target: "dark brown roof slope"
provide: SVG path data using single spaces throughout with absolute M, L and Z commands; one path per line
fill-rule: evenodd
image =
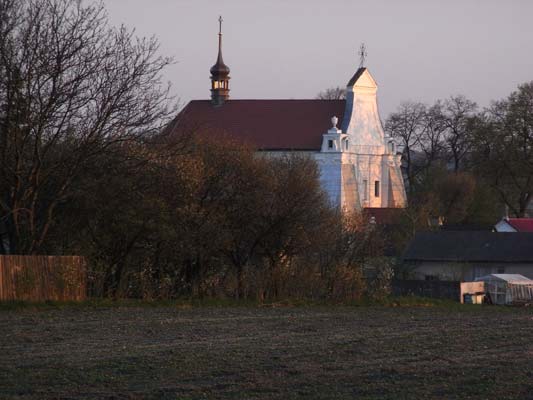
M 366 70 L 366 67 L 360 67 L 348 82 L 347 86 L 353 86 L 360 77 Z
M 533 233 L 510 232 L 510 233 L 475 231 L 442 231 L 440 232 L 425 232 L 417 233 L 409 245 L 403 257 L 405 261 L 441 261 L 464 262 L 533 262 Z
M 209 100 L 195 100 L 188 104 L 169 126 L 173 134 L 187 134 L 195 132 L 222 137 L 226 136 L 232 139 L 241 141 L 261 150 L 319 150 L 322 142 L 322 136 L 331 126 L 331 117 L 335 115 L 342 121 L 345 104 L 344 100 L 228 100 L 221 106 L 213 106 Z

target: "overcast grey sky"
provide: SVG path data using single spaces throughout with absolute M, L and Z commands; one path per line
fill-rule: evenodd
M 231 68 L 230 94 L 233 99 L 260 98 L 314 98 L 319 91 L 332 86 L 345 85 L 358 66 L 357 50 L 362 41 L 366 44 L 368 55 L 366 65 L 378 83 L 381 114 L 383 119 L 404 100 L 417 100 L 429 102 L 456 94 L 463 94 L 485 107 L 492 100 L 507 96 L 520 83 L 533 80 L 533 1 L 529 0 L 365 0 L 263 0 L 105 0 L 111 22 L 135 28 L 138 34 L 144 36 L 155 35 L 160 41 L 162 54 L 174 56 L 177 63 L 167 70 L 166 77 L 173 85 L 174 92 L 184 103 L 192 99 L 209 99 L 209 69 L 215 62 L 217 49 L 218 15 L 223 15 L 224 62 Z

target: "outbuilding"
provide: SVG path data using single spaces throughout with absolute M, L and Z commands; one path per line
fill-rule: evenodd
M 418 232 L 407 248 L 403 256 L 403 263 L 410 278 L 420 280 L 473 281 L 477 278 L 492 274 L 519 274 L 531 279 L 533 278 L 533 233 L 527 232 L 504 233 L 484 231 L 439 231 L 435 232 Z
M 528 303 L 533 301 L 533 280 L 530 279 L 519 274 L 492 274 L 477 278 L 476 281 L 481 281 L 485 283 L 485 294 L 490 296 L 492 303 L 497 304 Z

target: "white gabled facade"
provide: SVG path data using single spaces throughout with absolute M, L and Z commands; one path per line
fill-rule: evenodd
M 495 232 L 517 232 L 517 230 L 509 223 L 508 218 L 504 218 L 498 222 L 494 227 Z
M 346 89 L 346 106 L 341 129 L 337 128 L 337 117 L 332 117 L 332 128 L 323 134 L 323 140 L 320 152 L 314 155 L 320 167 L 322 185 L 329 197 L 331 204 L 345 210 L 358 210 L 368 207 L 382 208 L 395 207 L 400 208 L 406 206 L 406 195 L 400 167 L 400 155 L 395 154 L 394 143 L 385 136 L 379 115 L 377 103 L 377 84 L 366 68 L 360 68 L 352 78 Z

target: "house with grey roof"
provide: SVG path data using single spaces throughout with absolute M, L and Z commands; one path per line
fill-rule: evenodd
M 437 280 L 472 281 L 480 277 L 492 274 L 520 274 L 533 280 L 533 232 L 516 232 L 512 233 L 504 232 L 472 231 L 438 231 L 436 232 L 418 232 L 410 243 L 403 255 L 403 264 L 408 273 L 412 278 L 422 280 Z

